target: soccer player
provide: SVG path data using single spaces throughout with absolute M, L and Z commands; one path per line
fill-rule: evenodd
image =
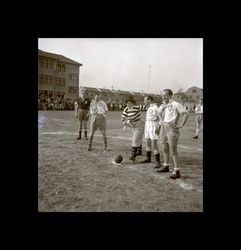
M 105 102 L 101 100 L 99 95 L 95 95 L 95 99 L 91 102 L 90 107 L 90 112 L 91 116 L 90 121 L 90 131 L 89 146 L 87 150 L 90 151 L 92 150 L 92 145 L 93 137 L 95 133 L 95 131 L 99 128 L 103 136 L 104 142 L 104 151 L 109 151 L 109 150 L 107 146 L 106 125 L 106 117 L 105 115 L 108 110 L 108 108 Z
M 81 96 L 82 95 L 78 103 L 77 100 L 74 105 L 75 109 L 75 118 L 78 118 L 79 128 L 78 133 L 79 131 L 79 136 L 75 139 L 80 140 L 81 140 L 82 128 L 83 125 L 84 129 L 85 139 L 88 140 L 87 135 L 87 124 L 89 116 L 90 99 L 88 97 L 87 91 L 83 89 L 81 92 Z
M 144 102 L 147 108 L 146 116 L 145 129 L 145 137 L 147 141 L 146 154 L 146 159 L 140 162 L 143 163 L 147 163 L 151 162 L 152 145 L 153 145 L 154 153 L 156 161 L 156 164 L 154 168 L 159 168 L 161 167 L 160 158 L 160 154 L 158 146 L 157 141 L 159 137 L 155 132 L 159 126 L 159 117 L 158 106 L 154 103 L 153 102 L 153 97 L 151 96 L 147 96 L 144 98 Z
M 199 130 L 201 125 L 201 123 L 203 119 L 203 99 L 201 99 L 200 98 L 199 103 L 196 107 L 195 109 L 196 119 L 195 118 L 196 122 L 196 133 L 194 137 L 192 138 L 197 139 L 198 139 Z
M 177 102 L 172 99 L 173 92 L 169 89 L 165 89 L 162 93 L 163 104 L 159 107 L 160 119 L 159 124 L 161 125 L 160 132 L 161 143 L 164 144 L 164 163 L 162 167 L 156 170 L 158 172 L 169 172 L 169 153 L 171 153 L 173 160 L 174 170 L 169 178 L 175 179 L 181 177 L 179 164 L 178 161 L 178 156 L 177 147 L 179 136 L 179 129 L 183 127 L 186 122 L 188 118 L 188 112 L 184 106 Z M 182 115 L 182 120 L 180 124 L 178 123 L 180 115 Z
M 135 161 L 135 159 L 137 155 L 141 155 L 142 143 L 142 139 L 144 131 L 144 121 L 141 120 L 141 115 L 140 111 L 145 111 L 146 109 L 144 105 L 135 105 L 135 101 L 132 96 L 128 96 L 130 97 L 126 100 L 126 105 L 127 105 L 123 111 L 121 119 L 121 121 L 123 125 L 131 128 L 132 130 L 133 137 L 132 138 L 132 153 L 129 159 L 133 161 Z

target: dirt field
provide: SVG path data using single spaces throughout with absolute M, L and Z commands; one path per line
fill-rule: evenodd
M 78 125 L 73 115 L 73 111 L 39 111 L 38 174 L 38 208 L 40 212 L 203 212 L 203 146 L 202 129 L 198 140 L 192 139 L 195 129 L 194 114 L 190 114 L 187 124 L 183 127 L 179 141 L 179 153 L 182 178 L 174 180 L 169 178 L 170 173 L 156 173 L 153 168 L 155 160 L 152 156 L 152 163 L 142 164 L 138 163 L 145 157 L 145 140 L 143 136 L 143 156 L 138 156 L 134 164 L 128 159 L 131 148 L 131 130 L 123 131 L 120 122 L 121 112 L 108 112 L 107 117 L 107 126 L 108 144 L 112 151 L 103 152 L 104 147 L 103 138 L 98 130 L 93 141 L 93 151 L 87 151 L 88 141 L 84 140 L 76 140 L 78 132 Z M 114 156 L 119 153 L 123 155 L 124 159 L 122 166 L 116 166 L 111 163 Z M 159 144 L 161 151 L 163 146 Z

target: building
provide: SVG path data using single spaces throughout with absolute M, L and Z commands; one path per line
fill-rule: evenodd
M 194 86 L 192 87 L 191 87 L 185 90 L 185 93 L 186 99 L 189 103 L 190 102 L 198 103 L 199 100 L 203 98 L 203 89 L 202 89 L 198 87 Z
M 203 89 L 199 88 L 200 87 L 192 86 L 194 87 L 189 87 L 183 90 L 181 89 L 177 92 L 173 94 L 173 99 L 178 102 L 185 106 L 186 106 L 189 111 L 194 111 L 195 108 L 200 99 L 204 98 L 203 97 Z
M 77 98 L 79 95 L 79 67 L 83 65 L 77 62 L 62 55 L 46 52 L 38 49 L 38 96 L 43 95 L 52 98 L 60 97 L 61 98 Z

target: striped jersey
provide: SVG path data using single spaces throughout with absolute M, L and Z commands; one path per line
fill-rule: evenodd
M 130 122 L 134 122 L 139 120 L 141 119 L 141 115 L 140 111 L 145 111 L 147 110 L 145 105 L 133 105 L 131 109 L 127 107 L 124 109 L 122 114 L 121 121 L 122 122 L 126 120 L 130 120 Z

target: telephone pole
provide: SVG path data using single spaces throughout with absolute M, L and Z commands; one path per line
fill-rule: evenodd
M 149 87 L 150 77 L 151 65 L 148 65 L 148 95 L 149 93 Z

